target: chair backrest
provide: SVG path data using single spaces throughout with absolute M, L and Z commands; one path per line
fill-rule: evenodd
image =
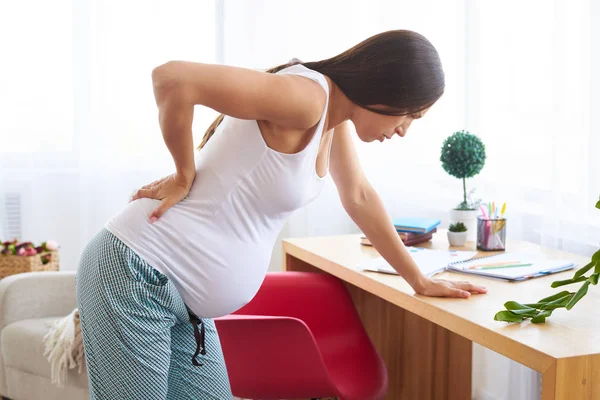
M 306 324 L 296 318 L 274 317 L 276 318 L 264 317 L 248 318 L 233 316 L 215 319 L 221 342 L 233 393 L 236 397 L 266 399 L 323 397 L 336 395 L 335 389 L 315 341 Z
M 240 315 L 262 315 L 295 317 L 305 322 L 314 336 L 319 340 L 325 336 L 339 332 L 351 332 L 363 329 L 362 324 L 347 289 L 339 279 L 328 274 L 305 272 L 269 272 L 266 277 L 258 292 L 250 302 L 234 313 Z

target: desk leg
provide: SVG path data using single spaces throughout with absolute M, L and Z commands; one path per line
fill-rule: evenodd
M 542 400 L 564 400 L 579 399 L 600 400 L 600 355 L 593 355 L 560 359 L 542 374 Z
M 471 380 L 472 342 L 376 296 L 352 285 L 346 284 L 364 326 L 375 347 L 384 360 L 388 371 L 389 385 L 386 400 L 471 400 Z M 289 255 L 284 255 L 285 271 L 296 271 L 322 272 L 311 265 Z

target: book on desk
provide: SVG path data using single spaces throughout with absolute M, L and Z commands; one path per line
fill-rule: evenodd
M 413 217 L 400 217 L 392 220 L 394 226 L 398 232 L 410 232 L 420 234 L 426 234 L 433 231 L 436 227 L 440 225 L 441 221 L 438 219 L 433 218 Z
M 394 226 L 405 246 L 412 246 L 426 242 L 431 240 L 437 231 L 437 226 L 442 222 L 438 219 L 424 218 L 397 218 L 392 221 Z M 363 234 L 361 234 L 360 241 L 361 244 L 370 246 L 372 245 L 367 237 Z

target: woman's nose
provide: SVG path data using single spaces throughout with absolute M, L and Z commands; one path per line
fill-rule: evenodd
M 397 128 L 396 131 L 397 132 L 399 136 L 404 137 L 406 134 L 412 122 L 412 120 L 411 118 L 407 118 L 402 125 Z

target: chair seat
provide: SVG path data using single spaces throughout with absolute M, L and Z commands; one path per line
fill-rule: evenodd
M 44 344 L 43 337 L 53 324 L 61 318 L 57 317 L 49 317 L 51 318 L 28 319 L 17 321 L 5 327 L 0 338 L 0 344 L 2 353 L 7 368 L 12 368 L 50 379 L 51 373 L 50 363 L 44 354 Z M 86 389 L 88 388 L 88 381 L 86 369 L 84 365 L 81 375 L 78 371 L 78 367 L 67 371 L 67 381 L 70 385 Z
M 347 290 L 340 280 L 328 274 L 301 272 L 270 272 L 267 276 L 257 294 L 246 306 L 232 314 L 215 320 L 220 338 L 234 396 L 267 399 L 337 396 L 342 400 L 382 400 L 387 392 L 387 371 L 385 365 L 366 333 Z M 262 367 L 256 368 L 258 362 Z

